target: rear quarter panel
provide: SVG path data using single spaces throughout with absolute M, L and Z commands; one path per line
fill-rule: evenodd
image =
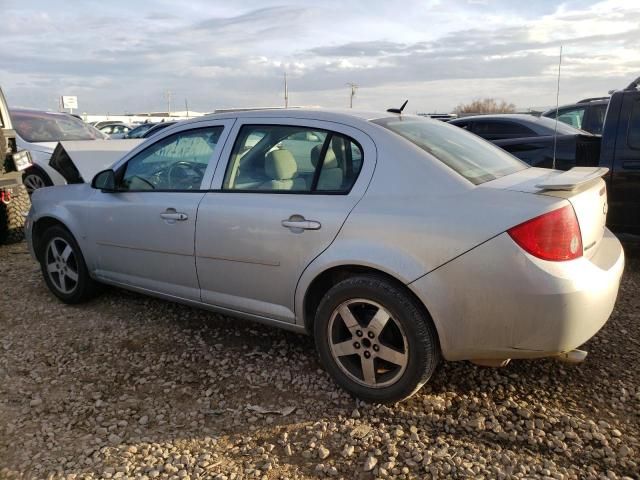
M 378 269 L 407 284 L 436 269 L 456 257 L 503 232 L 511 227 L 551 209 L 565 200 L 502 189 L 488 188 L 489 183 L 475 186 L 440 162 L 401 139 L 377 140 L 378 160 L 370 186 L 363 198 L 353 210 L 332 245 L 313 261 L 302 274 L 296 292 L 296 316 L 298 322 L 302 322 L 304 296 L 311 282 L 326 269 L 342 265 L 359 265 Z

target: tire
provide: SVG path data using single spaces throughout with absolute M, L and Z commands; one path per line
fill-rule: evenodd
M 41 250 L 38 256 L 40 260 L 41 269 L 45 282 L 53 294 L 66 304 L 76 304 L 84 302 L 95 296 L 99 290 L 99 284 L 90 277 L 81 249 L 69 231 L 61 226 L 52 226 L 45 231 L 40 242 Z M 50 273 L 49 268 L 57 270 Z
M 9 204 L 0 203 L 0 244 L 9 243 L 15 243 L 21 241 L 24 237 L 25 214 L 28 213 L 31 204 L 26 189 L 22 186 L 12 188 L 17 192 L 12 198 Z
M 46 173 L 36 168 L 29 168 L 23 173 L 22 180 L 27 192 L 31 195 L 35 189 L 51 186 L 54 184 Z
M 321 363 L 338 384 L 355 397 L 369 402 L 382 403 L 394 403 L 412 396 L 429 380 L 440 360 L 440 352 L 437 334 L 431 319 L 421 306 L 401 287 L 383 277 L 374 275 L 360 275 L 343 280 L 330 289 L 320 302 L 314 322 L 314 336 Z

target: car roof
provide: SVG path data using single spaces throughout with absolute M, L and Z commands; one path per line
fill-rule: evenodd
M 261 109 L 237 111 L 232 111 L 221 113 L 215 113 L 183 121 L 189 123 L 213 119 L 268 118 L 291 118 L 330 121 L 340 123 L 348 123 L 368 122 L 375 119 L 397 116 L 397 114 L 385 112 L 373 111 L 367 111 L 347 109 L 335 109 L 313 108 L 304 109 L 302 108 L 294 108 L 290 109 Z M 403 115 L 403 117 L 415 117 L 412 115 Z

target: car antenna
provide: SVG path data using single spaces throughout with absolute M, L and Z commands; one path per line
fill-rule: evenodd
M 387 109 L 387 112 L 392 113 L 402 114 L 402 112 L 407 104 L 408 102 L 408 98 L 402 105 L 399 109 L 397 108 L 393 108 Z
M 553 154 L 552 165 L 552 169 L 555 169 L 556 163 L 556 158 L 557 136 L 558 119 L 559 103 L 560 82 L 561 72 L 562 49 L 562 44 L 560 47 L 560 51 L 558 69 L 556 100 L 555 124 L 554 133 Z

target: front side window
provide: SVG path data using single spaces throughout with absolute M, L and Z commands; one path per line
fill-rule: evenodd
M 276 125 L 246 125 L 241 128 L 234 146 L 224 180 L 223 189 L 231 191 L 280 192 L 304 193 L 321 192 L 348 193 L 361 169 L 363 156 L 360 146 L 350 138 L 334 132 L 304 127 Z
M 475 135 L 469 133 L 457 127 L 438 121 L 428 120 L 417 117 L 390 117 L 374 120 L 373 122 L 386 128 L 427 152 L 465 178 L 476 185 L 508 175 L 515 172 L 529 168 L 526 164 L 510 154 Z
M 127 162 L 122 178 L 119 184 L 119 189 L 124 191 L 177 190 L 199 190 L 208 164 L 212 157 L 224 127 L 218 126 L 180 132 L 163 139 L 141 152 Z

